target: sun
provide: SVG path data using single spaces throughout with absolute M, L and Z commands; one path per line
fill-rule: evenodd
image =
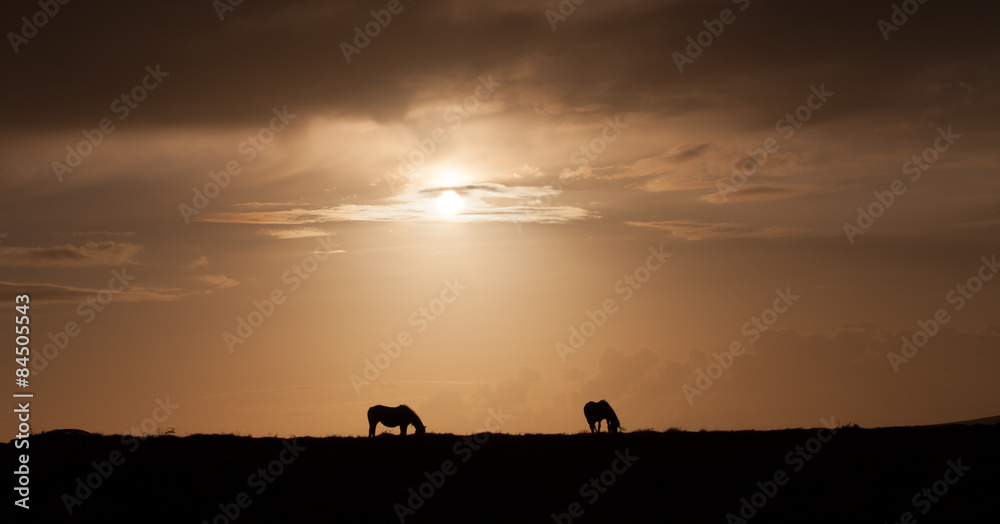
M 461 196 L 453 190 L 446 190 L 436 199 L 436 207 L 439 213 L 446 214 L 456 214 L 463 208 L 464 202 Z

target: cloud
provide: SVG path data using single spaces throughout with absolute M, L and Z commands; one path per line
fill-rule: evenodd
M 692 144 L 682 143 L 665 152 L 653 157 L 641 158 L 614 172 L 611 178 L 637 178 L 674 172 L 683 164 L 691 164 L 696 160 L 709 160 L 709 151 L 713 148 L 713 144 L 709 143 Z M 693 167 L 699 171 L 704 171 L 705 162 L 701 162 Z
M 689 404 L 681 388 L 686 384 L 695 387 L 699 369 L 705 370 L 723 350 L 711 351 L 693 350 L 687 360 L 660 359 L 651 365 L 652 373 L 632 376 L 631 401 L 621 394 L 622 402 L 657 402 L 666 417 L 688 428 L 761 428 L 816 426 L 819 416 L 835 416 L 838 420 L 872 426 L 940 423 L 1000 414 L 1000 382 L 995 381 L 995 371 L 1000 365 L 1000 333 L 988 331 L 973 333 L 944 328 L 895 374 L 887 356 L 891 352 L 900 353 L 901 339 L 913 333 L 887 330 L 864 324 L 844 324 L 830 333 L 803 334 L 790 330 L 772 330 L 764 333 L 750 351 L 737 357 L 727 370 Z
M 1000 226 L 1000 218 L 985 219 L 987 220 L 970 221 L 952 224 L 951 224 L 946 227 L 961 229 L 995 228 Z
M 142 250 L 142 246 L 134 244 L 109 241 L 102 242 L 88 242 L 81 246 L 68 245 L 49 247 L 0 247 L 0 266 L 57 267 L 61 268 L 103 266 L 118 266 L 134 261 L 134 257 Z
M 363 222 L 394 222 L 398 221 L 441 222 L 480 222 L 561 223 L 597 216 L 597 214 L 577 207 L 552 205 L 552 200 L 562 193 L 552 187 L 510 186 L 494 183 L 482 183 L 458 186 L 406 187 L 402 192 L 376 204 L 346 204 L 329 207 L 287 209 L 283 210 L 217 213 L 200 219 L 205 222 L 228 223 L 297 225 L 350 221 Z M 447 190 L 456 191 L 462 198 L 465 206 L 458 214 L 449 215 L 440 213 L 436 208 L 436 199 Z
M 569 369 L 560 376 L 565 380 L 573 382 L 586 380 L 589 376 L 588 374 L 579 368 L 574 367 Z
M 661 161 L 668 163 L 683 163 L 700 157 L 704 155 L 711 145 L 710 143 L 692 144 L 684 143 L 676 146 L 661 157 Z
M 187 269 L 192 269 L 205 266 L 208 264 L 208 258 L 204 254 L 193 261 L 181 267 Z
M 528 392 L 534 384 L 542 380 L 542 376 L 538 371 L 528 367 L 522 367 L 514 377 L 505 378 L 493 386 L 483 386 L 477 394 L 484 402 L 486 406 L 500 406 L 513 407 L 523 403 L 528 399 Z
M 292 239 L 312 237 L 321 237 L 328 236 L 330 233 L 326 231 L 314 228 L 293 228 L 289 229 L 271 228 L 265 228 L 258 231 L 258 234 L 270 236 L 280 239 Z
M 87 232 L 82 232 L 62 233 L 74 236 L 132 236 L 136 233 L 132 231 L 85 231 Z
M 702 391 L 697 384 L 706 385 L 704 374 L 710 365 L 718 363 L 717 355 L 725 353 L 725 347 L 691 350 L 686 358 L 666 358 L 648 349 L 631 352 L 608 348 L 601 354 L 596 375 L 572 394 L 572 407 L 589 400 L 607 399 L 629 429 L 678 426 L 687 429 L 773 429 L 789 427 L 816 427 L 820 416 L 867 426 L 932 424 L 994 416 L 1000 412 L 1000 384 L 993 377 L 1000 363 L 1000 326 L 992 326 L 976 333 L 943 328 L 895 374 L 888 358 L 889 352 L 900 354 L 901 338 L 912 336 L 912 332 L 882 329 L 869 324 L 843 324 L 830 333 L 801 333 L 791 330 L 774 329 L 764 333 L 748 351 L 734 358 L 727 368 Z M 682 387 L 686 385 L 703 392 L 690 404 Z M 636 421 L 639 412 L 647 416 Z
M 642 157 L 623 164 L 599 167 L 587 166 L 564 169 L 562 176 L 574 179 L 589 179 L 601 181 L 624 181 L 641 190 L 654 193 L 681 191 L 714 190 L 700 199 L 713 203 L 723 203 L 717 192 L 719 182 L 732 183 L 730 179 L 736 165 L 747 158 L 747 149 L 756 145 L 751 142 L 739 140 L 732 142 L 720 142 L 682 143 L 655 156 Z M 730 201 L 756 201 L 792 198 L 805 192 L 800 188 L 783 187 L 767 180 L 784 177 L 802 171 L 799 154 L 785 151 L 777 151 L 768 155 L 767 160 L 754 175 L 754 182 L 752 186 L 741 187 L 739 191 L 731 193 Z
M 820 238 L 824 236 L 818 232 L 802 228 L 773 226 L 755 226 L 746 224 L 728 223 L 712 223 L 689 220 L 674 220 L 672 221 L 652 221 L 648 222 L 632 221 L 625 223 L 632 226 L 652 228 L 665 231 L 675 238 L 687 241 L 745 239 L 768 240 L 814 238 Z
M 649 349 L 643 348 L 636 352 L 630 353 L 610 348 L 602 352 L 598 365 L 598 372 L 596 376 L 583 384 L 580 391 L 582 401 L 597 401 L 618 396 L 628 389 L 635 387 L 644 376 L 648 372 L 658 363 L 659 357 Z
M 706 142 L 696 144 L 682 143 L 655 156 L 639 158 L 623 164 L 598 167 L 592 165 L 564 168 L 560 178 L 573 180 L 578 179 L 591 179 L 607 181 L 616 180 L 640 180 L 638 187 L 644 190 L 654 192 L 673 190 L 689 190 L 715 187 L 715 183 L 726 173 L 725 160 L 719 146 Z
M 370 5 L 359 1 L 334 3 L 299 0 L 238 9 L 235 25 L 202 18 L 201 7 L 170 4 L 130 13 L 123 2 L 108 2 L 78 14 L 81 28 L 106 23 L 108 39 L 83 39 L 83 29 L 72 28 L 61 36 L 77 45 L 34 49 L 35 61 L 10 61 L 10 76 L 26 80 L 8 87 L 10 99 L 23 100 L 2 124 L 12 130 L 28 120 L 36 127 L 62 125 L 69 128 L 107 116 L 106 104 L 78 104 L 77 100 L 105 100 L 110 90 L 133 86 L 142 72 L 113 62 L 92 66 L 93 81 L 64 86 L 44 81 L 44 65 L 63 54 L 71 63 L 82 63 L 83 57 L 115 54 L 113 43 L 133 37 L 136 27 L 149 29 L 130 51 L 136 56 L 158 56 L 166 70 L 184 63 L 184 88 L 168 99 L 144 105 L 144 120 L 151 125 L 186 123 L 247 123 L 247 107 L 259 107 L 262 91 L 275 99 L 292 92 L 298 111 L 362 116 L 381 121 L 404 119 L 427 92 L 448 92 L 450 78 L 490 70 L 518 80 L 503 88 L 519 104 L 552 114 L 589 111 L 640 111 L 665 117 L 717 110 L 739 124 L 766 118 L 769 125 L 789 110 L 787 100 L 799 98 L 798 90 L 819 78 L 837 79 L 839 90 L 852 98 L 829 113 L 896 110 L 928 92 L 923 86 L 947 84 L 951 73 L 971 85 L 984 64 L 996 59 L 996 48 L 981 45 L 978 35 L 987 34 L 998 10 L 995 3 L 980 2 L 972 10 L 982 16 L 968 17 L 969 8 L 942 2 L 931 25 L 909 26 L 898 35 L 906 47 L 881 46 L 875 28 L 869 38 L 857 38 L 857 24 L 887 16 L 884 6 L 860 0 L 831 4 L 779 1 L 756 3 L 737 14 L 732 45 L 712 48 L 680 75 L 669 55 L 683 46 L 685 38 L 704 29 L 701 23 L 711 12 L 700 2 L 640 0 L 578 9 L 555 39 L 544 14 L 550 4 L 512 8 L 509 1 L 428 0 L 380 39 L 387 54 L 366 51 L 347 64 L 338 43 L 351 37 L 353 27 L 370 19 Z M 183 27 L 196 47 L 176 39 L 170 28 Z M 242 67 L 244 56 L 259 56 L 261 70 Z M 256 85 L 256 90 L 232 91 L 229 85 Z M 932 47 L 920 43 L 942 41 L 948 45 Z M 317 60 L 331 67 L 316 69 Z
M 805 189 L 772 185 L 751 185 L 741 187 L 734 191 L 730 191 L 723 197 L 722 192 L 716 191 L 704 195 L 699 198 L 703 201 L 716 204 L 742 202 L 755 202 L 781 200 L 798 196 L 807 192 Z
M 196 278 L 202 282 L 215 286 L 220 289 L 238 286 L 241 283 L 224 275 L 201 275 Z
M 283 207 L 292 206 L 296 205 L 292 202 L 246 202 L 233 204 L 237 207 L 252 208 L 260 208 Z
M 513 420 L 504 424 L 500 431 L 508 432 L 517 427 L 531 427 L 522 425 L 529 416 L 528 398 L 531 391 L 542 379 L 541 373 L 529 367 L 523 367 L 513 376 L 504 378 L 494 383 L 434 381 L 420 383 L 435 386 L 431 395 L 419 403 L 418 410 L 425 423 L 430 420 L 446 420 L 450 422 L 443 426 L 435 425 L 435 431 L 471 432 L 485 430 L 484 421 L 492 411 L 511 415 Z M 469 386 L 479 386 L 466 393 L 460 393 L 447 387 L 456 385 Z M 417 383 L 413 381 L 406 381 L 407 385 Z
M 12 296 L 20 294 L 29 294 L 33 303 L 77 303 L 108 291 L 89 288 L 52 284 L 32 283 L 0 281 L 0 294 L 7 296 Z M 177 288 L 143 287 L 129 286 L 126 290 L 113 294 L 113 300 L 123 302 L 168 301 L 178 300 L 188 294 Z
M 623 166 L 605 168 L 597 170 L 602 179 L 635 179 L 640 189 L 651 192 L 686 191 L 709 189 L 716 190 L 720 182 L 731 184 L 731 176 L 736 166 L 741 162 L 748 159 L 748 149 L 760 145 L 740 140 L 732 142 L 688 144 L 683 143 L 657 156 L 641 158 Z M 798 154 L 786 151 L 776 151 L 769 154 L 764 162 L 753 175 L 757 184 L 764 180 L 786 176 L 801 171 L 800 158 Z M 791 190 L 783 191 L 777 185 L 759 185 L 760 188 L 775 188 L 764 198 L 764 189 L 754 193 L 750 187 L 742 188 L 735 197 L 750 200 L 751 194 L 761 200 L 772 200 L 797 196 L 800 192 Z M 709 194 L 704 200 L 715 202 Z

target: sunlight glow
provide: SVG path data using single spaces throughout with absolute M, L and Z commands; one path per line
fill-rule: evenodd
M 425 184 L 432 186 L 443 187 L 458 187 L 474 183 L 474 178 L 466 171 L 447 164 L 440 164 L 428 168 L 425 173 Z

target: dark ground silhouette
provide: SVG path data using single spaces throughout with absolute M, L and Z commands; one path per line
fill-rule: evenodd
M 814 429 L 724 432 L 636 432 L 619 434 L 525 435 L 484 434 L 478 443 L 471 437 L 446 434 L 282 439 L 211 435 L 152 437 L 142 441 L 106 436 L 54 432 L 31 437 L 31 520 L 19 509 L 8 522 L 399 522 L 397 511 L 406 515 L 405 522 L 555 522 L 552 513 L 575 522 L 727 522 L 727 513 L 739 518 L 743 498 L 762 503 L 747 522 L 898 522 L 903 512 L 913 513 L 916 522 L 997 522 L 1000 515 L 1000 426 L 948 426 L 880 429 L 839 428 L 836 433 Z M 88 479 L 97 486 L 68 514 L 61 496 L 85 495 L 76 478 L 86 485 Z M 948 491 L 931 504 L 914 496 L 937 483 Z M 14 465 L 16 451 L 11 444 L 0 445 L 5 464 Z M 957 460 L 963 476 L 945 474 Z M 430 497 L 407 501 L 421 490 Z

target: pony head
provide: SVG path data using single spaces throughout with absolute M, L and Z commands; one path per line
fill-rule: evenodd
M 415 434 L 420 435 L 422 435 L 426 433 L 426 426 L 424 425 L 415 425 Z

